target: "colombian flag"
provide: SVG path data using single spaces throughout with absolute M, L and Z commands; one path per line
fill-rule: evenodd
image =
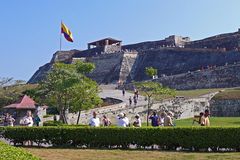
M 61 23 L 61 33 L 63 33 L 65 38 L 66 38 L 67 41 L 72 42 L 73 42 L 73 37 L 71 32 L 67 27 L 65 24 Z

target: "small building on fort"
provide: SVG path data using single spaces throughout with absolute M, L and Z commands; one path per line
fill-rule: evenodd
M 120 52 L 121 50 L 121 45 L 122 41 L 121 40 L 117 40 L 109 37 L 110 38 L 106 38 L 92 42 L 88 43 L 88 50 L 96 50 L 98 54 L 101 53 L 109 53 Z

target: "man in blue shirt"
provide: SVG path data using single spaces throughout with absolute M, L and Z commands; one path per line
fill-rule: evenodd
M 148 118 L 151 119 L 151 123 L 153 127 L 155 127 L 159 126 L 159 118 L 156 112 L 157 111 L 152 112 L 154 113 Z

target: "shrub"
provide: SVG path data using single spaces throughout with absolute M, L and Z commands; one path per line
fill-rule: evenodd
M 128 146 L 131 144 L 144 147 L 147 146 L 157 145 L 164 148 L 173 149 L 177 147 L 181 147 L 188 150 L 193 148 L 197 149 L 204 148 L 228 148 L 238 150 L 240 147 L 240 127 L 181 127 L 167 128 L 169 127 L 161 128 L 154 128 L 150 127 L 146 128 L 110 128 L 93 128 L 89 127 L 61 126 L 57 126 L 55 127 L 9 127 L 1 128 L 3 131 L 2 135 L 6 138 L 11 140 L 16 143 L 21 143 L 24 141 L 29 140 L 33 141 L 37 143 L 47 143 L 52 144 L 55 146 L 71 145 L 74 146 L 82 146 L 91 148 L 94 147 L 100 148 L 105 147 L 118 147 L 123 148 Z
M 0 142 L 0 160 L 40 160 L 40 158 L 38 158 L 32 155 L 26 151 L 25 151 L 22 149 L 11 146 L 6 144 L 2 142 Z
M 65 124 L 60 121 L 45 121 L 43 124 L 43 126 L 62 126 Z

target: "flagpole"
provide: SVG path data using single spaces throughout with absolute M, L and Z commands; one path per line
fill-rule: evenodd
M 61 52 L 62 42 L 62 20 L 61 22 L 60 29 L 61 27 L 60 34 L 60 50 Z

